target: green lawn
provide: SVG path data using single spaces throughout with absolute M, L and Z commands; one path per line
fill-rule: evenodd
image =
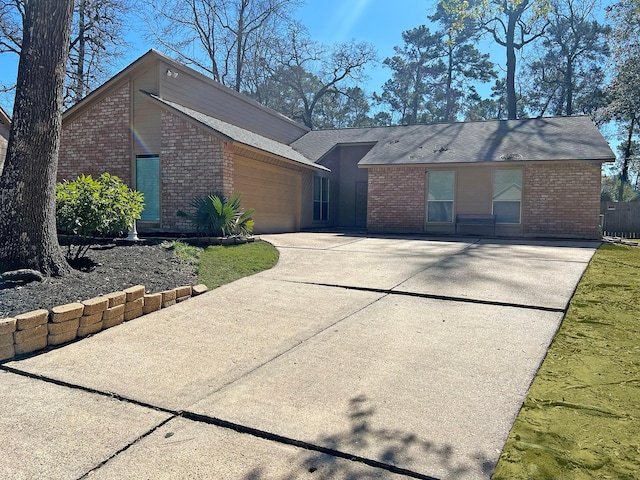
M 257 241 L 252 243 L 230 246 L 210 246 L 201 253 L 198 270 L 198 282 L 206 285 L 210 289 L 216 288 L 220 286 L 273 267 L 277 263 L 279 255 L 275 247 L 265 241 Z
M 595 254 L 577 289 L 564 320 L 535 379 L 513 427 L 492 479 L 563 479 L 572 480 L 595 479 L 640 479 L 640 248 L 604 244 Z

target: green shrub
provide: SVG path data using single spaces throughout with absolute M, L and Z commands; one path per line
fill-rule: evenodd
M 204 197 L 196 197 L 190 202 L 195 211 L 192 216 L 181 210 L 177 212 L 177 215 L 188 219 L 192 224 L 198 233 L 207 236 L 220 236 L 224 237 L 233 236 L 246 236 L 252 234 L 254 223 L 252 216 L 254 209 L 249 209 L 243 212 L 241 205 L 241 194 L 236 193 L 228 201 L 222 194 L 214 193 Z
M 77 260 L 89 247 L 85 239 L 92 235 L 114 236 L 129 229 L 134 220 L 139 219 L 144 206 L 143 193 L 132 190 L 117 177 L 104 172 L 96 181 L 90 176 L 82 175 L 72 182 L 65 181 L 56 185 L 56 218 L 58 232 L 74 237 L 71 243 L 78 246 L 75 256 Z M 71 244 L 67 256 L 71 257 Z

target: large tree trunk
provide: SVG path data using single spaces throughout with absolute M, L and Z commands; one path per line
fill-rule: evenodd
M 565 85 L 566 105 L 566 116 L 573 116 L 573 87 L 574 85 L 573 62 L 571 58 L 568 58 L 567 67 L 564 81 Z
M 625 187 L 629 182 L 629 167 L 631 160 L 631 151 L 633 138 L 633 134 L 635 129 L 636 123 L 636 119 L 635 115 L 633 115 L 630 123 L 627 140 L 626 140 L 624 153 L 623 162 L 620 175 L 620 181 L 618 193 L 618 201 L 623 203 L 624 199 L 624 193 Z
M 33 269 L 48 275 L 60 275 L 70 270 L 57 241 L 55 214 L 55 189 L 57 165 L 61 131 L 61 115 L 65 69 L 68 51 L 73 5 L 73 0 L 29 0 L 26 4 L 23 41 L 19 65 L 13 117 L 6 160 L 0 181 L 0 272 L 19 269 Z
M 78 58 L 73 73 L 74 78 L 73 101 L 75 103 L 79 102 L 84 96 L 85 84 L 85 59 L 86 51 L 87 29 L 86 21 L 87 9 L 87 0 L 80 0 L 78 15 Z
M 507 99 L 507 111 L 509 120 L 516 119 L 517 117 L 517 102 L 515 85 L 516 61 L 516 55 L 515 34 L 517 17 L 517 13 L 509 12 L 506 40 L 506 66 L 507 70 L 506 75 Z

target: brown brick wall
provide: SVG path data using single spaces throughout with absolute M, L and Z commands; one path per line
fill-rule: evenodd
M 426 169 L 422 167 L 376 167 L 368 169 L 368 195 L 367 228 L 372 231 L 389 231 L 420 232 L 424 231 L 425 210 Z
M 162 114 L 161 161 L 162 204 L 161 229 L 193 230 L 191 223 L 186 219 L 177 216 L 176 211 L 181 210 L 191 212 L 190 202 L 194 197 L 207 195 L 215 191 L 227 194 L 228 187 L 223 180 L 223 175 L 227 173 L 232 163 L 231 150 L 225 143 L 176 115 L 163 110 Z
M 601 175 L 601 165 L 595 162 L 568 162 L 564 163 L 531 163 L 524 166 L 522 217 L 523 234 L 574 236 L 592 238 L 599 238 L 599 226 Z
M 81 174 L 91 175 L 95 178 L 105 172 L 118 176 L 121 180 L 130 185 L 132 180 L 131 169 L 130 94 L 130 87 L 127 83 L 96 104 L 82 115 L 76 118 L 71 122 L 65 122 L 62 133 L 57 176 L 58 181 L 66 180 L 73 181 Z

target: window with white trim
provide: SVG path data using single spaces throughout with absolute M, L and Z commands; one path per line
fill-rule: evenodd
M 522 169 L 509 169 L 507 170 L 495 170 L 493 173 L 493 214 L 496 219 L 496 223 L 507 224 L 521 224 L 522 178 Z
M 427 222 L 438 223 L 449 223 L 453 222 L 455 182 L 455 171 L 429 171 L 428 177 L 427 214 Z
M 329 201 L 329 177 L 314 176 L 314 191 L 313 214 L 314 221 L 328 221 Z

